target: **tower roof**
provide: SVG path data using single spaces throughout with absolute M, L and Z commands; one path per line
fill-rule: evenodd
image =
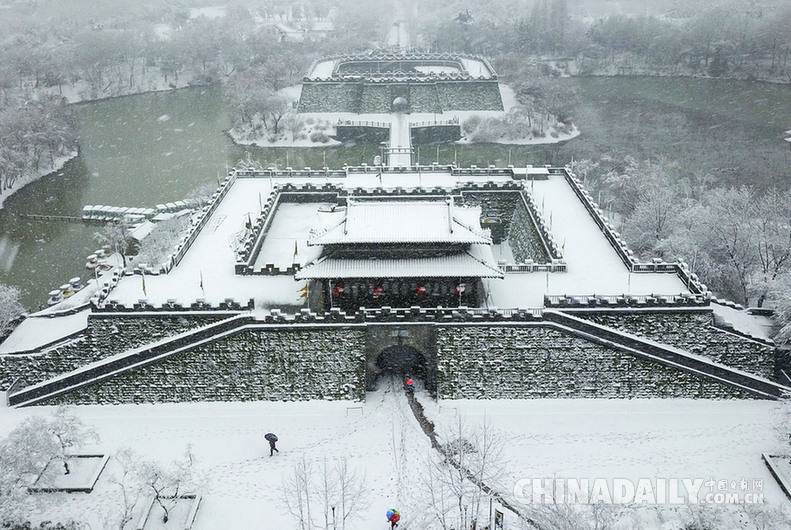
M 486 245 L 472 245 L 466 250 L 451 255 L 420 258 L 396 258 L 384 259 L 324 257 L 298 271 L 295 275 L 295 280 L 314 279 L 371 278 L 457 278 L 462 277 L 485 278 L 504 278 L 504 273 L 495 265 L 490 246 Z
M 479 244 L 488 245 L 492 243 L 491 237 L 479 227 L 480 208 L 458 207 L 447 201 L 382 201 L 374 200 L 356 201 L 350 200 L 344 217 L 322 230 L 311 235 L 308 241 L 308 245 L 421 243 L 470 244 Z

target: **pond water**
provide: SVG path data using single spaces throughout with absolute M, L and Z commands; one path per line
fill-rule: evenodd
M 75 222 L 37 221 L 21 216 L 30 213 L 79 217 L 84 204 L 143 207 L 183 199 L 202 186 L 211 185 L 233 165 L 248 157 L 269 166 L 322 167 L 324 159 L 330 167 L 368 162 L 379 152 L 379 145 L 299 149 L 268 149 L 235 147 L 225 133 L 231 122 L 219 88 L 211 87 L 139 95 L 79 105 L 81 154 L 57 173 L 29 185 L 9 198 L 0 212 L 0 281 L 23 289 L 23 304 L 34 310 L 46 301 L 46 293 L 74 276 L 89 277 L 84 265 L 86 256 L 100 246 L 93 235 L 103 227 Z M 791 152 L 781 133 L 791 128 L 791 86 L 701 79 L 641 78 L 583 78 L 562 80 L 575 86 L 582 101 L 575 118 L 583 134 L 564 144 L 537 146 L 421 146 L 421 163 L 457 161 L 459 165 L 566 164 L 573 159 L 596 158 L 607 152 L 619 155 L 631 154 L 640 159 L 660 156 L 715 173 L 724 184 L 750 183 L 762 188 L 772 185 L 787 188 L 791 179 Z

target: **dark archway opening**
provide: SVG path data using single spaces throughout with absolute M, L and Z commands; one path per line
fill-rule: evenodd
M 427 365 L 426 358 L 423 353 L 413 347 L 401 345 L 397 345 L 385 349 L 376 359 L 376 376 L 377 384 L 382 377 L 392 377 L 398 380 L 405 380 L 408 378 L 417 379 L 425 383 L 427 372 Z

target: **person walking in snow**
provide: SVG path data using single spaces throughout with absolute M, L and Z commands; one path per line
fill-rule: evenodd
M 269 442 L 270 450 L 270 457 L 273 456 L 274 452 L 278 452 L 279 454 L 279 451 L 276 447 L 276 443 L 278 439 L 276 435 L 272 433 L 268 433 L 263 437 Z
M 386 513 L 387 520 L 391 523 L 391 530 L 396 528 L 400 519 L 400 514 L 397 510 L 393 509 L 389 509 Z

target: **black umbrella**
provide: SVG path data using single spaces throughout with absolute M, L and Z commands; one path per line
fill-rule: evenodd
M 272 442 L 276 442 L 278 441 L 278 437 L 274 434 L 272 433 L 268 433 L 264 435 L 264 438 L 268 441 Z

